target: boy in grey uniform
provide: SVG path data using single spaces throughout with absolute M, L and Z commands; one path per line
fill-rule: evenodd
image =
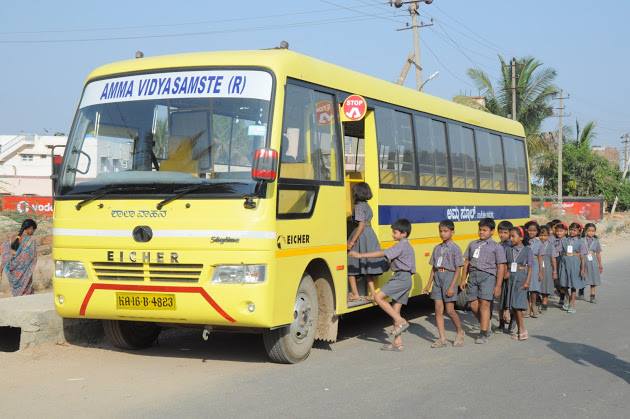
M 449 345 L 445 335 L 444 318 L 443 314 L 445 310 L 455 326 L 457 334 L 453 346 L 460 347 L 464 345 L 464 334 L 459 317 L 455 309 L 455 302 L 457 298 L 457 290 L 463 264 L 463 258 L 460 248 L 452 240 L 455 227 L 451 220 L 443 220 L 439 225 L 439 232 L 442 242 L 435 247 L 429 262 L 432 267 L 429 280 L 423 292 L 428 293 L 431 289 L 431 297 L 434 301 L 436 325 L 438 329 L 439 337 L 430 347 L 435 348 L 441 348 Z
M 415 259 L 415 253 L 408 240 L 411 229 L 411 223 L 405 219 L 399 219 L 391 225 L 393 238 L 397 243 L 392 247 L 385 250 L 365 253 L 349 252 L 349 257 L 362 258 L 375 258 L 386 257 L 390 263 L 390 267 L 394 274 L 391 278 L 376 294 L 374 300 L 393 320 L 392 343 L 385 345 L 380 349 L 399 352 L 403 350 L 403 345 L 401 335 L 409 327 L 409 323 L 400 315 L 401 307 L 407 304 L 409 292 L 412 286 L 412 275 L 416 272 Z M 386 301 L 387 296 L 392 299 L 392 304 Z
M 503 279 L 505 274 L 506 254 L 502 246 L 491 239 L 496 225 L 492 218 L 484 218 L 479 221 L 479 239 L 471 242 L 465 252 L 464 275 L 465 279 L 462 286 L 468 285 L 467 291 L 471 309 L 480 324 L 480 334 L 474 343 L 485 344 L 490 334 L 490 304 L 493 299 L 501 295 Z

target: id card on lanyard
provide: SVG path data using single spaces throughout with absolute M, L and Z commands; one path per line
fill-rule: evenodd
M 518 266 L 517 260 L 520 253 L 524 248 L 523 248 L 520 250 L 515 254 L 515 248 L 512 248 L 512 257 L 513 261 L 510 266 L 510 271 L 513 272 L 517 272 Z
M 479 259 L 480 255 L 480 251 L 483 246 L 487 244 L 487 243 L 485 240 L 481 245 L 474 250 L 473 254 L 473 258 L 475 259 Z
M 589 262 L 593 261 L 593 254 L 591 249 L 593 241 L 595 240 L 592 240 L 590 245 L 588 245 L 588 250 L 587 259 Z M 588 241 L 587 242 L 588 244 Z

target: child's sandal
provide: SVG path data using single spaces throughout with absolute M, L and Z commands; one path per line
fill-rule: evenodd
M 518 339 L 519 341 L 523 341 L 528 339 L 528 331 L 526 331 L 518 335 Z
M 386 344 L 381 347 L 382 352 L 383 351 L 401 352 L 404 350 L 404 346 L 402 345 Z
M 392 333 L 391 331 L 391 336 L 394 337 L 394 338 L 399 336 L 409 328 L 409 324 L 410 323 L 406 322 L 402 324 L 394 327 Z
M 463 347 L 464 345 L 464 336 L 457 336 L 454 342 L 453 341 L 453 346 L 456 347 Z
M 445 338 L 444 340 L 437 339 L 431 344 L 431 348 L 443 348 L 448 346 L 448 342 Z

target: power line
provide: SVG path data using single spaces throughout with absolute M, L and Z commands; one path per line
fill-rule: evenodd
M 348 16 L 344 17 L 298 22 L 290 24 L 280 24 L 265 26 L 235 28 L 193 32 L 162 34 L 138 35 L 105 37 L 85 38 L 49 39 L 27 40 L 0 40 L 0 44 L 43 44 L 66 43 L 97 42 L 123 40 L 165 38 L 169 38 L 206 35 L 224 33 L 249 32 L 282 29 L 287 29 L 299 27 L 323 25 L 334 23 L 363 21 L 377 18 L 377 16 L 371 16 L 357 17 Z
M 338 8 L 353 12 L 354 13 L 358 13 L 363 15 L 385 20 L 392 21 L 397 23 L 401 23 L 401 21 L 402 20 L 393 18 L 385 17 L 380 15 L 369 13 L 361 11 L 355 8 L 345 6 L 326 0 L 320 0 L 321 2 L 334 6 L 338 7 Z
M 337 8 L 324 9 L 296 12 L 277 14 L 266 15 L 253 17 L 244 17 L 214 20 L 206 20 L 165 24 L 134 25 L 126 26 L 103 27 L 97 28 L 93 27 L 85 28 L 57 29 L 34 31 L 28 31 L 0 32 L 0 35 L 18 35 L 39 34 L 62 33 L 88 32 L 109 31 L 166 27 L 173 27 L 206 24 L 216 24 L 229 23 L 243 21 L 262 20 L 283 17 L 302 15 L 307 15 L 332 12 L 337 11 Z
M 442 62 L 438 56 L 429 45 L 428 43 L 423 40 L 423 44 L 440 65 L 453 77 L 458 80 L 466 84 L 472 88 L 475 89 L 477 88 L 474 86 L 469 82 L 456 75 L 451 69 Z

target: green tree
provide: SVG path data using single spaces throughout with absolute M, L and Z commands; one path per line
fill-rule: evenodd
M 542 122 L 553 114 L 553 108 L 550 102 L 559 89 L 553 84 L 557 74 L 554 69 L 545 66 L 539 61 L 532 57 L 524 57 L 516 59 L 516 119 L 523 124 L 527 138 L 528 150 L 531 158 L 537 157 L 545 152 L 548 144 L 540 137 L 540 130 Z M 485 102 L 485 106 L 465 96 L 458 96 L 454 98 L 456 102 L 508 118 L 512 112 L 512 82 L 511 67 L 504 57 L 499 55 L 500 67 L 500 77 L 494 85 L 490 76 L 481 69 L 474 68 L 468 69 L 468 75 L 478 87 Z

